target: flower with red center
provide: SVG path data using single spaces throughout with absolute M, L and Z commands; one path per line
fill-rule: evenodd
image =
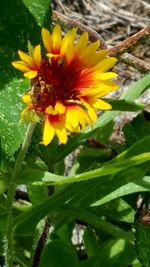
M 68 138 L 69 133 L 77 132 L 85 128 L 86 124 L 91 125 L 96 122 L 97 116 L 95 111 L 96 109 L 105 110 L 111 109 L 111 105 L 104 101 L 102 98 L 111 91 L 118 89 L 118 85 L 111 79 L 117 77 L 117 74 L 108 70 L 113 67 L 117 60 L 113 57 L 108 57 L 107 50 L 98 49 L 100 45 L 100 41 L 99 40 L 93 43 L 89 43 L 88 32 L 83 33 L 77 41 L 76 38 L 76 29 L 69 30 L 63 38 L 62 36 L 60 25 L 55 25 L 52 35 L 47 29 L 42 28 L 42 37 L 45 48 L 47 52 L 46 57 L 41 59 L 40 46 L 36 46 L 28 55 L 20 51 L 19 54 L 21 61 L 13 62 L 12 65 L 26 74 L 23 74 L 31 80 L 31 89 L 27 94 L 23 96 L 23 101 L 27 106 L 21 114 L 21 119 L 32 121 L 39 120 L 43 122 L 43 144 L 48 145 L 56 135 L 61 143 L 66 143 Z

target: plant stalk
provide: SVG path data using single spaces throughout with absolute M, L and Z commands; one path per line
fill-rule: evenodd
M 22 146 L 18 154 L 15 164 L 11 179 L 9 185 L 8 189 L 6 206 L 7 210 L 8 217 L 7 224 L 6 236 L 5 245 L 5 253 L 6 263 L 6 267 L 12 267 L 13 265 L 13 222 L 12 213 L 13 203 L 15 192 L 16 187 L 17 183 L 17 179 L 18 179 L 20 174 L 22 162 L 28 150 L 29 145 L 31 141 L 32 136 L 36 125 L 36 123 L 30 123 L 28 126 Z

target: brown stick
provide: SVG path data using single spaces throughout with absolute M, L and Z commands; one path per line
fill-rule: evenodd
M 47 239 L 50 226 L 50 223 L 49 218 L 46 218 L 46 221 L 44 226 L 43 231 L 38 242 L 38 243 L 35 253 L 32 264 L 32 267 L 37 267 L 39 266 L 41 257 L 43 250 L 44 247 Z
M 149 35 L 150 37 L 150 26 L 148 26 L 144 28 L 140 31 L 130 37 L 118 44 L 113 47 L 109 48 L 109 54 L 110 56 L 114 56 L 125 52 L 126 51 L 130 48 L 132 48 L 135 44 L 136 46 L 137 42 L 144 38 L 148 37 Z
M 146 62 L 128 53 L 126 53 L 120 56 L 119 57 L 120 61 L 125 63 L 131 66 L 132 66 L 138 70 L 142 72 L 146 72 L 150 71 L 150 64 L 149 64 Z

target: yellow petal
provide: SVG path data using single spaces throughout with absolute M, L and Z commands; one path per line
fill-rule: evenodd
M 55 24 L 57 25 L 55 26 L 53 31 L 52 36 L 53 50 L 56 51 L 60 50 L 60 48 L 62 40 L 61 28 L 59 24 Z
M 89 107 L 88 109 L 88 113 L 92 121 L 95 123 L 97 119 L 97 117 L 96 113 L 93 108 Z
M 98 48 L 100 44 L 100 42 L 98 39 L 96 42 L 89 44 L 83 53 L 82 55 L 81 53 L 81 58 L 83 58 L 83 60 L 88 58 L 92 56 L 93 56 L 93 55 L 96 51 Z
M 43 134 L 43 142 L 41 142 L 45 145 L 48 145 L 52 140 L 54 136 L 55 133 L 54 128 L 53 128 L 47 118 L 44 125 Z
M 47 115 L 48 114 L 55 115 L 58 113 L 51 105 L 47 107 L 45 111 Z
M 24 62 L 20 61 L 16 61 L 11 63 L 13 66 L 14 67 L 19 70 L 23 72 L 27 72 L 30 71 L 30 67 L 29 69 L 26 64 Z
M 117 61 L 117 59 L 113 57 L 109 57 L 109 58 L 103 60 L 94 67 L 94 68 L 100 72 L 105 72 L 112 68 L 116 63 Z
M 97 118 L 96 112 L 94 110 L 91 106 L 91 105 L 86 102 L 88 101 L 83 100 L 83 104 L 86 108 L 88 112 L 89 116 L 94 123 L 96 122 Z M 89 100 L 90 102 L 90 99 Z
M 69 44 L 67 49 L 66 52 L 65 59 L 68 66 L 71 61 L 74 55 L 75 49 L 74 50 L 74 45 L 70 44 Z
M 76 111 L 77 113 L 78 120 L 80 124 L 82 129 L 85 128 L 85 124 L 84 115 L 83 113 L 85 112 L 81 109 L 83 108 L 78 107 Z
M 55 129 L 56 134 L 61 143 L 66 144 L 67 142 L 67 138 L 68 140 L 67 136 L 67 132 L 65 128 L 63 129 L 59 130 L 61 129 Z
M 114 78 L 118 76 L 118 74 L 114 72 L 110 72 L 102 73 L 96 72 L 94 76 L 94 79 L 106 80 Z
M 72 107 L 68 108 L 67 111 L 66 118 L 69 124 L 74 128 L 76 128 L 78 125 L 79 124 L 78 119 L 76 114 L 76 110 Z
M 27 95 L 22 96 L 22 101 L 26 104 L 28 105 L 32 103 L 32 100 L 30 95 L 29 94 L 25 94 Z
M 32 70 L 34 71 L 29 71 L 25 73 L 24 72 L 24 76 L 30 79 L 31 79 L 35 78 L 38 74 L 38 71 L 36 71 Z
M 62 43 L 60 55 L 61 57 L 64 56 L 71 46 L 73 46 L 75 37 L 76 35 L 76 31 L 78 30 L 74 29 L 71 29 L 73 30 L 68 31 L 64 37 L 62 41 Z
M 110 92 L 113 91 L 117 90 L 119 87 L 119 85 L 112 81 L 108 81 L 110 80 L 101 82 L 100 86 L 96 89 L 99 89 L 99 93 L 98 91 L 97 94 L 96 94 L 98 98 L 106 95 Z
M 41 64 L 41 47 L 42 46 L 38 45 L 34 48 L 33 52 L 33 56 L 34 60 L 39 68 Z
M 100 99 L 97 99 L 93 106 L 94 108 L 102 110 L 108 110 L 112 108 L 112 106 L 108 103 Z
M 84 32 L 80 37 L 75 47 L 75 51 L 77 55 L 78 54 L 82 53 L 85 49 L 88 43 L 89 37 L 87 32 Z
M 18 52 L 19 56 L 23 62 L 24 61 L 29 67 L 34 67 L 35 66 L 33 58 L 31 57 L 25 53 L 19 50 Z
M 52 38 L 50 33 L 47 29 L 43 28 L 41 34 L 42 32 L 42 39 L 45 47 L 48 53 L 49 52 L 50 53 L 52 49 Z
M 87 67 L 89 66 L 93 66 L 97 64 L 106 57 L 106 56 L 108 52 L 107 50 L 99 50 L 101 51 L 96 51 L 94 55 L 93 55 L 89 58 L 88 56 L 87 60 L 85 57 L 84 63 Z
M 62 103 L 58 102 L 57 102 L 55 106 L 55 111 L 60 114 L 64 114 L 66 112 L 66 108 Z

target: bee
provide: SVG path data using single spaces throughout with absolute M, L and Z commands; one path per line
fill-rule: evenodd
M 39 96 L 44 92 L 45 88 L 45 82 L 41 80 L 40 82 L 39 80 L 37 81 L 35 83 L 35 80 L 29 89 L 29 91 L 28 91 L 32 98 L 33 102 L 36 102 Z
M 33 84 L 30 88 L 29 91 L 30 95 L 34 98 L 37 98 L 41 90 L 41 89 L 40 85 Z

